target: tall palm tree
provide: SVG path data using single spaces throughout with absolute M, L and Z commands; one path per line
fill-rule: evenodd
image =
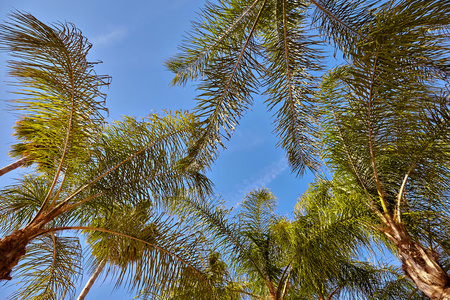
M 301 173 L 305 167 L 317 168 L 320 143 L 324 144 L 325 150 L 322 154 L 334 175 L 347 180 L 343 188 L 361 195 L 376 217 L 373 224 L 395 248 L 405 272 L 422 292 L 432 299 L 450 299 L 449 276 L 441 259 L 447 251 L 448 215 L 447 211 L 448 143 L 448 84 L 450 68 L 449 48 L 450 4 L 447 0 L 405 1 L 281 0 L 228 1 L 224 0 L 216 4 L 208 4 L 202 13 L 204 19 L 194 24 L 191 34 L 181 48 L 181 53 L 168 61 L 167 66 L 176 73 L 173 83 L 185 84 L 189 80 L 200 79 L 197 112 L 204 122 L 205 133 L 198 143 L 198 149 L 207 149 L 222 135 L 228 138 L 244 112 L 252 103 L 252 93 L 261 90 L 270 109 L 276 109 L 275 130 L 280 138 L 279 144 L 286 150 L 293 171 Z M 319 67 L 321 53 L 314 46 L 325 40 L 343 56 L 346 66 L 336 69 L 324 78 L 321 105 L 311 99 L 317 90 L 314 75 Z M 319 36 L 310 37 L 318 31 Z
M 107 77 L 96 75 L 92 63 L 87 61 L 86 56 L 91 46 L 78 30 L 71 24 L 46 25 L 29 14 L 16 12 L 0 28 L 0 42 L 2 49 L 10 51 L 13 58 L 9 63 L 10 74 L 17 80 L 19 99 L 15 100 L 17 111 L 22 114 L 15 128 L 19 142 L 13 146 L 12 154 L 24 157 L 37 167 L 17 183 L 1 190 L 0 217 L 1 230 L 6 236 L 0 240 L 0 280 L 10 280 L 12 276 L 21 276 L 25 287 L 13 295 L 14 299 L 36 297 L 61 299 L 74 293 L 74 280 L 81 271 L 81 250 L 77 236 L 63 236 L 61 232 L 76 231 L 99 232 L 139 249 L 139 253 L 133 261 L 146 260 L 146 264 L 133 264 L 128 268 L 118 268 L 115 272 L 119 281 L 126 279 L 130 287 L 138 289 L 156 282 L 153 287 L 156 292 L 174 284 L 189 284 L 196 281 L 203 289 L 209 285 L 198 262 L 198 240 L 176 226 L 174 222 L 154 212 L 149 214 L 144 224 L 162 229 L 158 234 L 142 232 L 135 234 L 127 228 L 131 223 L 112 223 L 110 216 L 121 213 L 117 209 L 128 207 L 135 209 L 144 203 L 156 206 L 180 189 L 190 189 L 200 197 L 211 192 L 211 183 L 201 172 L 204 167 L 203 162 L 189 158 L 189 149 L 199 133 L 197 117 L 183 112 L 160 115 L 153 114 L 141 120 L 126 118 L 105 128 L 101 112 L 105 110 L 104 97 L 99 88 L 107 84 Z M 104 224 L 97 219 L 111 221 Z

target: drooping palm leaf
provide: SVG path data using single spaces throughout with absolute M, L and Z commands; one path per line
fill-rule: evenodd
M 366 32 L 362 30 L 368 23 L 375 18 L 375 14 L 376 8 L 382 4 L 382 1 L 376 0 L 359 0 L 355 1 L 327 0 L 309 0 L 310 5 L 309 7 L 313 10 L 312 15 L 312 24 L 319 32 L 324 39 L 336 47 L 335 54 L 338 48 L 343 52 L 344 57 L 349 56 L 349 50 L 353 49 L 360 41 L 366 39 Z
M 197 151 L 204 151 L 213 145 L 220 143 L 221 136 L 229 138 L 237 125 L 245 110 L 249 109 L 253 99 L 253 94 L 263 87 L 269 96 L 268 103 L 270 109 L 280 104 L 275 123 L 276 131 L 280 139 L 280 144 L 286 151 L 293 170 L 301 175 L 307 167 L 314 169 L 318 166 L 316 155 L 314 112 L 310 99 L 315 87 L 315 80 L 310 72 L 318 70 L 320 57 L 312 54 L 315 42 L 308 37 L 299 26 L 304 19 L 306 5 L 300 1 L 238 1 L 220 2 L 219 6 L 207 6 L 202 15 L 203 21 L 194 24 L 193 32 L 181 48 L 181 52 L 166 64 L 176 75 L 173 82 L 184 84 L 188 80 L 200 79 L 196 112 L 204 123 L 205 133 L 197 142 Z
M 114 280 L 116 286 L 125 285 L 131 290 L 137 291 L 142 290 L 158 294 L 163 294 L 177 287 L 181 289 L 191 288 L 193 293 L 206 292 L 212 290 L 202 263 L 203 247 L 201 241 L 186 227 L 165 215 L 135 207 L 122 208 L 118 207 L 108 215 L 98 219 L 91 224 L 92 231 L 88 229 L 88 239 L 93 257 L 98 263 L 107 261 L 106 274 Z M 102 228 L 102 231 L 96 231 L 95 227 Z
M 49 300 L 64 299 L 73 297 L 76 289 L 76 283 L 78 278 L 81 273 L 81 247 L 78 238 L 74 237 L 63 237 L 53 233 L 49 233 L 41 236 L 34 240 L 27 248 L 27 253 L 15 271 L 15 276 L 20 279 L 20 288 L 15 291 L 10 297 L 10 299 L 22 299 Z
M 168 114 L 161 116 L 154 114 L 141 121 L 128 117 L 123 122 L 116 122 L 107 128 L 99 144 L 95 159 L 96 164 L 86 168 L 85 177 L 91 179 L 59 203 L 59 207 L 66 205 L 71 208 L 79 206 L 87 201 L 86 205 L 90 206 L 99 203 L 118 203 L 122 201 L 130 204 L 144 199 L 155 205 L 161 204 L 169 197 L 173 196 L 179 189 L 186 188 L 197 192 L 200 197 L 211 193 L 211 183 L 202 173 L 205 166 L 199 161 L 185 165 L 183 160 L 187 155 L 194 136 L 197 134 L 198 126 L 197 119 L 191 114 L 178 112 L 172 116 Z
M 10 73 L 17 81 L 13 83 L 21 89 L 16 93 L 20 98 L 15 100 L 15 109 L 21 112 L 21 119 L 16 123 L 15 134 L 20 141 L 12 147 L 11 155 L 29 157 L 29 163 L 36 162 L 40 170 L 53 171 L 68 168 L 69 163 L 73 164 L 86 158 L 95 143 L 103 124 L 104 100 L 105 96 L 99 89 L 108 84 L 108 76 L 98 76 L 93 69 L 94 63 L 89 62 L 86 57 L 91 45 L 78 29 L 71 24 L 60 24 L 46 25 L 27 13 L 15 12 L 10 15 L 10 20 L 0 26 L 0 49 L 10 51 L 12 58 L 8 63 Z M 67 162 L 63 163 L 65 157 Z
M 288 160 L 293 171 L 300 174 L 304 172 L 306 167 L 317 170 L 319 163 L 315 155 L 318 151 L 316 137 L 316 112 L 310 98 L 314 95 L 317 80 L 310 73 L 320 70 L 321 55 L 316 43 L 305 31 L 306 17 L 306 9 L 304 1 L 284 1 L 274 1 L 273 6 L 267 13 L 265 26 L 260 29 L 265 63 L 267 68 L 262 77 L 266 89 L 264 94 L 268 95 L 267 104 L 270 111 L 275 110 L 274 117 L 275 130 L 280 140 L 278 144 L 287 152 Z
M 448 95 L 443 91 L 442 80 L 442 71 L 449 63 L 445 53 L 449 50 L 444 41 L 445 35 L 434 32 L 435 24 L 444 23 L 445 17 L 442 12 L 433 13 L 432 21 L 421 6 L 411 6 L 407 11 L 401 4 L 392 9 L 384 6 L 377 14 L 379 21 L 371 25 L 371 37 L 354 52 L 352 64 L 335 71 L 323 82 L 327 113 L 326 158 L 336 162 L 335 166 L 345 167 L 347 174 L 352 174 L 359 185 L 372 197 L 379 197 L 384 211 L 399 212 L 405 187 L 419 197 L 427 193 L 422 187 L 431 188 L 435 192 L 442 187 L 442 179 L 435 176 L 439 174 L 446 175 L 448 156 L 446 139 L 448 118 Z M 431 5 L 432 11 L 439 7 Z M 446 5 L 439 8 L 446 11 Z M 427 183 L 422 182 L 425 177 Z
M 4 188 L 1 193 L 0 216 L 0 223 L 2 233 L 7 233 L 21 228 L 30 222 L 43 203 L 48 192 L 48 181 L 43 178 L 27 176 L 17 185 Z

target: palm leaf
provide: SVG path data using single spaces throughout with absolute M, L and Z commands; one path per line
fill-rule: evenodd
M 315 91 L 316 79 L 310 73 L 320 71 L 320 50 L 314 47 L 316 43 L 305 32 L 305 8 L 302 1 L 276 1 L 272 10 L 268 10 L 267 20 L 275 20 L 274 24 L 269 23 L 260 30 L 263 42 L 265 64 L 267 68 L 262 77 L 267 88 L 265 92 L 269 97 L 266 101 L 270 110 L 277 108 L 275 115 L 275 131 L 280 139 L 279 145 L 287 152 L 288 159 L 293 171 L 302 175 L 306 167 L 317 170 L 319 163 L 315 156 L 318 151 L 316 137 L 316 113 L 311 98 Z
M 7 233 L 21 228 L 30 222 L 41 206 L 44 200 L 47 195 L 49 186 L 48 181 L 41 177 L 31 176 L 26 176 L 21 182 L 16 185 L 7 187 L 1 191 L 1 196 L 2 200 L 0 204 L 0 223 L 2 232 Z
M 99 226 L 107 231 L 90 231 L 88 240 L 96 261 L 107 261 L 109 265 L 106 275 L 111 275 L 117 287 L 123 284 L 128 286 L 130 290 L 139 290 L 144 289 L 158 294 L 173 289 L 175 285 L 190 286 L 195 282 L 204 290 L 210 288 L 205 276 L 201 258 L 202 254 L 202 247 L 199 240 L 184 227 L 162 214 L 120 208 L 116 210 L 106 219 L 94 222 L 93 226 Z M 122 235 L 115 235 L 116 231 Z
M 88 165 L 84 165 L 79 174 L 84 182 L 61 199 L 48 215 L 56 215 L 77 208 L 81 215 L 89 209 L 95 210 L 100 206 L 108 206 L 115 203 L 123 202 L 129 204 L 136 203 L 144 199 L 155 205 L 163 204 L 166 199 L 174 195 L 181 188 L 190 188 L 201 196 L 208 195 L 211 191 L 211 182 L 201 173 L 205 166 L 199 161 L 191 161 L 188 165 L 182 161 L 188 154 L 189 148 L 192 142 L 192 136 L 197 134 L 198 125 L 197 120 L 193 115 L 185 113 L 177 113 L 173 116 L 168 115 L 162 116 L 152 115 L 146 120 L 139 121 L 133 118 L 127 118 L 122 122 L 117 122 L 106 129 L 92 162 Z
M 93 69 L 94 63 L 89 62 L 86 57 L 91 46 L 81 32 L 71 24 L 60 24 L 46 25 L 27 13 L 15 12 L 10 15 L 10 20 L 0 26 L 0 50 L 10 50 L 13 59 L 8 62 L 11 76 L 18 80 L 14 84 L 20 86 L 20 91 L 16 92 L 21 97 L 15 100 L 15 109 L 21 112 L 21 119 L 16 123 L 15 133 L 20 142 L 14 145 L 10 155 L 20 157 L 25 156 L 30 158 L 29 162 L 36 162 L 40 170 L 54 171 L 68 168 L 68 162 L 74 164 L 86 158 L 95 143 L 103 124 L 103 117 L 100 112 L 105 109 L 103 105 L 105 96 L 99 89 L 108 84 L 108 76 L 97 76 Z M 63 158 L 68 159 L 63 168 Z
M 349 50 L 353 49 L 358 42 L 366 38 L 366 33 L 362 28 L 374 19 L 376 8 L 383 2 L 376 0 L 362 0 L 354 1 L 328 0 L 310 0 L 311 6 L 313 10 L 312 15 L 312 24 L 321 34 L 326 40 L 336 47 L 335 52 L 340 49 L 345 57 L 349 55 Z
M 448 16 L 436 11 L 432 18 L 428 18 L 428 11 L 419 6 L 402 3 L 393 9 L 387 4 L 378 10 L 376 19 L 369 25 L 367 41 L 351 52 L 353 60 L 348 66 L 336 70 L 325 80 L 323 98 L 326 102 L 325 107 L 328 111 L 324 128 L 327 134 L 324 140 L 326 147 L 325 157 L 332 167 L 339 166 L 335 171 L 342 176 L 355 178 L 355 183 L 365 190 L 369 197 L 379 198 L 381 206 L 377 208 L 372 204 L 375 210 L 393 213 L 399 221 L 401 217 L 401 210 L 410 209 L 421 202 L 422 195 L 429 194 L 428 190 L 432 190 L 437 197 L 448 187 L 437 174 L 448 175 L 448 154 L 446 142 L 448 117 L 448 96 L 442 86 L 443 71 L 449 63 L 446 54 L 448 50 L 444 41 L 445 35 L 435 29 L 447 21 Z M 438 5 L 430 2 L 432 11 L 437 10 Z M 405 190 L 411 195 L 405 198 Z M 436 207 L 442 207 L 435 200 Z M 403 206 L 408 201 L 409 208 Z M 444 12 L 449 8 L 442 6 Z
M 20 280 L 21 287 L 14 292 L 9 299 L 33 299 L 52 300 L 69 298 L 74 297 L 76 280 L 81 273 L 81 248 L 78 238 L 72 237 L 61 237 L 52 233 L 38 236 L 27 248 L 27 253 L 20 264 L 15 271 L 15 274 Z

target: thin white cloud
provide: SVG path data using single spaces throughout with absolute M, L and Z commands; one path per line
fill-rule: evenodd
M 92 40 L 93 44 L 97 46 L 100 45 L 108 45 L 116 42 L 121 40 L 122 39 L 127 35 L 127 31 L 125 27 L 121 27 L 113 30 L 103 35 L 96 37 L 95 36 Z
M 274 162 L 259 172 L 256 176 L 245 182 L 245 187 L 241 190 L 248 191 L 260 188 L 265 187 L 269 184 L 288 168 L 287 160 L 283 158 L 275 162 Z
M 283 158 L 277 161 L 276 161 L 264 168 L 255 175 L 248 179 L 243 182 L 243 186 L 239 188 L 239 192 L 230 197 L 230 204 L 234 207 L 238 206 L 248 192 L 257 189 L 266 187 L 274 180 L 280 175 L 288 168 L 288 164 L 286 158 Z

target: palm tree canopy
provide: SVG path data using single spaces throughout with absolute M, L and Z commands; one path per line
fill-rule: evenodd
M 181 189 L 188 189 L 199 198 L 211 194 L 212 184 L 203 172 L 207 158 L 190 157 L 193 142 L 200 133 L 197 117 L 185 112 L 153 114 L 143 119 L 127 117 L 108 126 L 103 122 L 104 96 L 98 89 L 107 84 L 108 77 L 97 76 L 93 69 L 94 64 L 87 61 L 86 56 L 91 46 L 73 24 L 46 25 L 29 14 L 16 12 L 12 14 L 9 22 L 1 26 L 2 49 L 10 51 L 15 60 L 9 62 L 10 75 L 17 79 L 21 97 L 16 101 L 18 110 L 24 113 L 16 126 L 16 136 L 21 140 L 14 147 L 14 154 L 28 157 L 30 163 L 37 163 L 37 168 L 13 185 L 3 189 L 0 220 L 1 230 L 8 237 L 1 239 L 2 251 L 7 251 L 9 241 L 19 236 L 22 249 L 17 250 L 12 262 L 6 262 L 4 279 L 8 278 L 12 267 L 19 263 L 13 274 L 21 278 L 23 285 L 11 296 L 15 299 L 60 299 L 73 297 L 75 283 L 82 272 L 81 258 L 83 257 L 78 237 L 62 235 L 61 231 L 74 230 L 89 234 L 92 251 L 98 261 L 108 258 L 110 262 L 109 273 L 114 276 L 118 285 L 123 284 L 134 290 L 147 289 L 160 293 L 174 285 L 181 286 L 196 283 L 199 289 L 205 290 L 210 285 L 201 262 L 203 255 L 201 243 L 185 226 L 163 214 L 159 209 L 169 197 Z M 134 223 L 125 221 L 127 214 L 135 215 Z M 104 245 L 108 245 L 111 252 L 105 253 Z

